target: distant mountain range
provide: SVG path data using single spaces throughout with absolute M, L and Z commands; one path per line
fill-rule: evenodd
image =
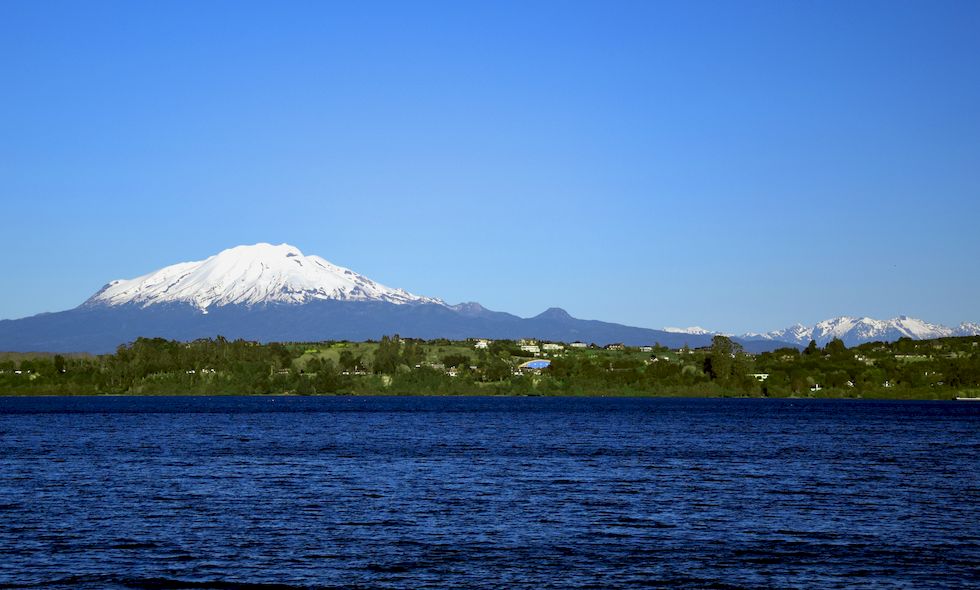
M 891 342 L 904 337 L 915 339 L 929 339 L 956 336 L 969 336 L 980 335 L 980 324 L 965 322 L 954 328 L 926 322 L 920 319 L 902 316 L 886 320 L 880 320 L 867 317 L 857 317 L 843 316 L 822 321 L 812 326 L 797 324 L 784 329 L 761 333 L 746 333 L 737 338 L 754 341 L 763 340 L 786 342 L 805 347 L 811 340 L 822 346 L 835 338 L 839 338 L 848 346 L 875 341 Z M 700 335 L 718 334 L 699 327 L 691 328 L 665 328 L 667 331 Z
M 528 319 L 487 309 L 477 303 L 450 305 L 438 299 L 384 286 L 351 270 L 333 264 L 317 256 L 307 256 L 291 245 L 260 244 L 234 247 L 202 261 L 175 264 L 133 279 L 111 281 L 76 309 L 0 322 L 0 350 L 53 352 L 68 351 L 106 352 L 142 336 L 186 340 L 218 336 L 264 341 L 366 340 L 397 333 L 404 337 L 464 339 L 474 337 L 499 339 L 535 338 L 569 342 L 577 340 L 596 344 L 622 343 L 630 345 L 704 346 L 710 343 L 712 334 L 690 335 L 576 318 L 556 307 Z M 745 339 L 742 343 L 747 350 L 761 351 L 787 344 L 766 339 Z
M 575 318 L 555 307 L 529 319 L 487 309 L 477 303 L 448 304 L 441 299 L 416 295 L 401 289 L 390 288 L 317 256 L 307 256 L 291 245 L 260 244 L 231 248 L 201 261 L 175 264 L 133 279 L 111 281 L 76 309 L 0 322 L 0 350 L 61 352 L 66 351 L 108 352 L 139 337 L 159 337 L 182 340 L 219 336 L 262 341 L 366 340 L 397 333 L 405 337 L 462 339 L 469 338 L 536 338 L 555 341 L 637 345 L 659 344 L 672 347 L 709 345 L 715 333 L 702 328 L 671 328 L 657 330 Z M 980 326 L 966 323 L 953 330 L 904 317 L 884 322 L 867 318 L 837 318 L 809 328 L 801 326 L 760 334 L 747 334 L 733 338 L 753 353 L 788 346 L 805 346 L 812 338 L 821 344 L 837 336 L 850 345 L 869 340 L 893 340 L 903 336 L 917 338 L 980 333 Z

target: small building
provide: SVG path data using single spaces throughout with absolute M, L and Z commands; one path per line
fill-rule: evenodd
M 474 345 L 474 349 L 487 349 L 492 342 L 492 341 L 484 339 L 478 339 Z
M 556 343 L 545 343 L 540 347 L 546 351 L 559 351 L 564 350 L 564 345 Z
M 540 359 L 536 360 L 528 361 L 519 365 L 519 369 L 524 370 L 529 370 L 538 371 L 549 368 L 551 361 L 547 360 Z
M 588 344 L 585 343 L 580 341 L 574 341 L 576 342 L 572 342 L 569 346 L 572 348 L 587 348 Z
M 534 339 L 522 339 L 518 341 L 519 346 L 532 345 L 537 345 L 538 341 Z
M 641 346 L 640 349 L 641 352 L 651 352 L 653 351 L 653 347 L 651 346 Z
M 621 343 L 616 343 L 614 344 L 610 344 L 605 347 L 608 350 L 613 350 L 620 351 L 625 350 L 625 345 Z
M 525 352 L 536 354 L 540 353 L 540 347 L 536 345 L 528 344 L 520 345 L 520 349 Z

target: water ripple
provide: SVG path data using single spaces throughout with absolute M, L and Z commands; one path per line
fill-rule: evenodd
M 980 481 L 976 458 L 980 443 L 980 407 L 952 403 L 747 400 L 520 399 L 456 398 L 278 398 L 273 405 L 268 398 L 0 398 L 0 588 L 600 588 L 729 588 L 980 587 Z

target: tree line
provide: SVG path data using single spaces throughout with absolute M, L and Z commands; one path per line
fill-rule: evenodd
M 510 340 L 494 341 L 484 348 L 474 348 L 473 342 L 407 339 L 387 335 L 377 342 L 272 343 L 266 344 L 220 338 L 184 342 L 143 338 L 100 356 L 56 355 L 10 355 L 0 358 L 0 395 L 178 394 L 209 395 L 295 394 L 300 395 L 370 394 L 597 395 L 641 395 L 871 397 L 948 399 L 954 395 L 980 393 L 980 338 L 951 338 L 923 341 L 903 339 L 893 343 L 868 343 L 850 349 L 837 339 L 820 348 L 812 341 L 805 349 L 785 348 L 757 355 L 747 354 L 737 343 L 723 336 L 715 336 L 710 347 L 696 350 L 641 349 L 608 350 L 597 347 L 564 350 L 547 356 L 551 366 L 538 370 L 522 370 L 521 363 L 535 357 Z

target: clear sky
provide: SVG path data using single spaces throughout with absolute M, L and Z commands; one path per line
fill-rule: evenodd
M 911 315 L 950 324 L 980 319 L 980 1 L 794 2 L 266 2 L 0 2 L 0 267 L 0 319 L 75 307 L 109 280 L 136 276 L 175 262 L 201 259 L 236 244 L 285 241 L 384 283 L 454 302 L 470 300 L 528 317 L 556 305 L 579 317 L 653 327 L 696 324 L 724 331 L 766 330 L 843 315 Z

